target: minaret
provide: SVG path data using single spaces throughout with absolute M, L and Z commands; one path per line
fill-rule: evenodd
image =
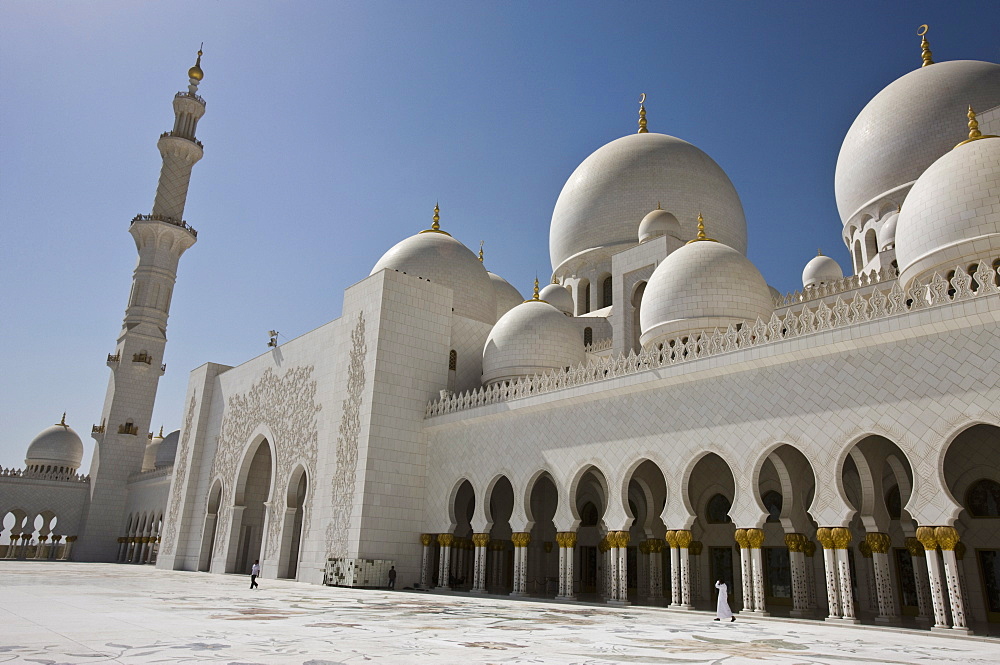
M 91 497 L 83 533 L 75 553 L 78 559 L 94 561 L 113 561 L 117 554 L 117 538 L 123 531 L 128 477 L 141 469 L 159 378 L 167 369 L 163 363 L 168 315 L 179 257 L 196 242 L 197 232 L 182 219 L 192 168 L 203 156 L 203 146 L 196 138 L 196 125 L 205 112 L 205 102 L 196 92 L 203 75 L 200 60 L 203 52 L 199 50 L 196 64 L 190 68 L 188 91 L 176 93 L 173 102 L 175 119 L 173 129 L 161 135 L 157 145 L 162 157 L 162 165 L 151 215 L 139 214 L 132 220 L 129 230 L 137 246 L 138 258 L 124 320 L 114 353 L 109 354 L 107 363 L 112 371 L 100 423 L 91 431 L 96 443 L 91 466 Z

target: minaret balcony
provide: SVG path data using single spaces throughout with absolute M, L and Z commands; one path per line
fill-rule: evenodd
M 121 356 L 120 352 L 116 354 L 108 354 L 107 359 L 107 363 L 111 364 L 112 363 L 116 363 L 120 362 Z
M 205 100 L 200 96 L 194 93 L 186 91 L 182 91 L 175 94 L 175 98 L 190 98 L 195 100 L 199 102 L 203 105 L 205 105 Z
M 145 352 L 133 354 L 132 363 L 144 363 L 150 366 L 152 361 L 152 356 Z
M 131 220 L 130 225 L 137 223 L 135 222 L 154 221 L 163 222 L 183 229 L 192 235 L 192 237 L 197 238 L 197 231 L 185 221 L 177 219 L 160 214 L 138 214 Z
M 131 423 L 127 423 L 119 425 L 118 430 L 118 434 L 123 434 L 137 436 L 139 432 L 137 426 Z
M 160 139 L 168 137 L 178 138 L 190 141 L 195 144 L 199 147 L 203 149 L 204 147 L 203 143 L 198 140 L 173 131 L 166 131 L 161 134 Z
M 106 429 L 105 424 L 102 423 L 101 425 L 93 425 L 91 434 L 103 434 Z

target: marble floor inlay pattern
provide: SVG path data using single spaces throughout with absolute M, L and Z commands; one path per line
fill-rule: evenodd
M 1000 663 L 1000 640 L 960 639 L 930 633 L 865 630 L 828 624 L 754 620 L 741 617 L 734 623 L 714 623 L 710 614 L 631 607 L 619 608 L 408 592 L 321 587 L 263 578 L 259 591 L 248 590 L 248 577 L 165 571 L 126 565 L 2 561 L 0 567 L 0 661 L 60 665 L 66 663 L 189 663 L 331 665 L 362 663 L 549 663 L 590 665 L 619 664 L 783 663 L 789 665 L 883 663 Z

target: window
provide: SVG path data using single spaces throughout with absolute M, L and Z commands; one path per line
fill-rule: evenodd
M 591 327 L 586 327 L 584 330 L 584 342 L 585 346 L 592 345 L 593 341 L 593 331 Z
M 990 479 L 981 479 L 971 485 L 966 494 L 966 508 L 973 517 L 1000 517 L 1000 484 Z
M 772 490 L 764 494 L 762 501 L 768 513 L 766 521 L 772 523 L 779 522 L 782 510 L 783 498 L 781 494 Z
M 865 249 L 866 261 L 869 262 L 878 254 L 876 234 L 875 229 L 869 229 L 865 235 Z
M 613 286 L 612 278 L 610 275 L 602 281 L 602 307 L 607 307 L 613 305 Z
M 709 524 L 720 524 L 729 523 L 732 521 L 728 514 L 731 507 L 731 502 L 728 498 L 721 494 L 717 494 L 710 498 L 707 504 L 707 513 L 706 517 Z
M 449 365 L 448 369 L 451 371 L 456 371 L 457 367 L 457 350 L 451 350 L 449 354 Z
M 588 281 L 583 287 L 582 292 L 581 313 L 588 313 L 591 311 L 590 304 L 590 285 Z

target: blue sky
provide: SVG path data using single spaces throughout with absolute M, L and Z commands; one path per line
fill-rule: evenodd
M 168 331 L 167 374 L 161 379 L 153 426 L 178 427 L 188 371 L 207 361 L 236 365 L 264 351 L 269 328 L 291 339 L 339 316 L 344 288 L 364 278 L 386 248 L 428 225 L 435 200 L 441 203 L 442 226 L 473 249 L 485 239 L 486 265 L 528 294 L 534 275 L 549 276 L 548 225 L 559 190 L 576 165 L 601 145 L 636 130 L 637 95 L 646 92 L 650 128 L 697 144 L 727 171 L 742 199 L 748 222 L 750 257 L 772 285 L 784 292 L 800 287 L 801 268 L 821 248 L 850 270 L 833 194 L 833 176 L 841 140 L 857 113 L 882 87 L 921 64 L 917 26 L 928 22 L 935 59 L 999 59 L 995 4 L 984 2 L 185 2 L 60 2 L 6 0 L 0 4 L 0 283 L 6 350 L 0 385 L 0 466 L 20 466 L 29 440 L 67 411 L 67 421 L 84 437 L 89 467 L 89 427 L 99 419 L 109 372 L 103 361 L 119 331 L 136 257 L 127 222 L 151 208 L 160 162 L 155 140 L 172 124 L 171 98 L 182 88 L 200 42 L 205 41 L 203 94 L 209 107 L 197 133 L 207 152 L 194 171 L 185 217 L 199 232 L 198 242 L 181 260 Z

